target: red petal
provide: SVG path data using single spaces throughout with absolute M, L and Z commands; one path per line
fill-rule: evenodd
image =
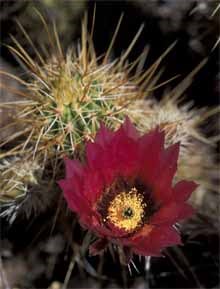
M 127 246 L 132 246 L 132 247 L 138 242 L 141 240 L 147 240 L 151 232 L 154 228 L 154 226 L 146 224 L 143 227 L 132 236 L 127 238 L 121 238 L 119 241 L 122 245 Z
M 104 182 L 102 177 L 99 171 L 98 170 L 94 170 L 90 169 L 85 172 L 84 184 L 83 189 L 84 194 L 86 197 L 90 202 L 92 204 L 96 203 L 97 200 L 103 192 L 104 186 Z
M 104 147 L 103 145 L 105 141 L 101 142 L 101 136 L 106 135 L 106 129 L 102 127 L 102 132 L 98 137 L 100 144 L 88 142 L 86 148 L 87 158 L 89 166 L 93 169 L 101 171 L 104 181 L 108 184 L 114 180 L 112 179 L 118 176 L 123 176 L 127 177 L 134 174 L 137 170 L 138 166 L 138 155 L 137 142 L 133 139 L 137 137 L 136 130 L 132 125 L 128 119 L 127 120 L 124 125 L 121 126 L 119 130 L 114 133 L 114 136 L 108 137 L 108 143 Z
M 159 129 L 157 129 L 145 135 L 139 139 L 140 159 L 140 166 L 141 168 L 140 175 L 143 180 L 147 186 L 154 184 L 156 175 L 158 170 L 159 162 L 159 161 L 161 157 L 161 153 L 164 143 L 164 132 L 159 131 Z
M 138 165 L 138 154 L 137 143 L 130 138 L 126 137 L 122 134 L 118 134 L 117 138 L 115 138 L 113 146 L 114 148 L 115 164 L 115 168 L 114 168 L 118 173 L 118 174 L 122 176 L 127 177 L 134 175 L 137 171 Z
M 64 196 L 70 209 L 77 213 L 81 216 L 87 216 L 91 215 L 92 211 L 90 206 L 87 200 L 83 194 L 82 193 L 82 185 L 80 181 L 76 178 L 75 177 L 71 179 L 61 180 L 58 183 L 62 190 L 63 190 Z
M 146 224 L 132 237 L 133 242 L 134 241 L 141 238 L 142 240 L 142 238 L 146 239 L 150 234 L 154 228 L 152 225 Z
M 192 207 L 189 205 L 184 203 L 182 204 L 174 202 L 169 202 L 168 204 L 163 206 L 160 210 L 153 215 L 150 221 L 150 223 L 154 225 L 165 224 L 170 224 L 170 225 L 174 224 L 178 221 L 182 219 L 187 218 L 192 215 L 193 211 Z
M 107 222 L 108 229 L 112 232 L 112 236 L 114 236 L 116 238 L 120 238 L 128 236 L 128 232 L 123 229 L 121 229 L 117 227 L 113 224 L 111 222 Z
M 186 203 L 182 206 L 182 207 L 179 213 L 178 219 L 181 220 L 191 217 L 192 215 L 196 213 L 196 210 L 190 205 Z
M 78 212 L 78 210 L 76 204 L 72 198 L 70 197 L 71 195 L 72 194 L 68 192 L 70 192 L 66 183 L 66 180 L 61 180 L 57 182 L 62 190 L 63 190 L 64 196 L 67 202 L 68 206 L 72 211 L 77 212 Z
M 145 256 L 151 256 L 158 257 L 162 256 L 161 253 L 161 248 L 159 249 L 155 249 L 151 246 L 148 247 L 140 245 L 139 247 L 138 245 L 134 247 L 133 250 L 135 254 Z
M 159 202 L 163 202 L 168 200 L 171 195 L 171 189 L 173 178 L 176 172 L 177 168 L 177 164 L 179 152 L 179 143 L 178 143 L 171 146 L 166 150 L 163 152 L 161 160 L 160 167 L 158 171 L 157 180 L 155 183 L 154 190 L 154 194 L 156 198 Z
M 124 132 L 125 135 L 130 138 L 134 140 L 137 140 L 139 138 L 139 134 L 136 128 L 132 123 L 128 117 L 126 117 L 125 121 L 121 127 L 121 128 Z
M 81 163 L 77 160 L 73 160 L 66 158 L 64 159 L 66 170 L 66 178 L 69 178 L 73 177 L 74 174 L 81 175 L 83 174 L 83 167 Z
M 120 233 L 116 230 L 112 230 L 112 228 L 108 228 L 104 225 L 102 223 L 94 225 L 90 228 L 94 230 L 99 237 L 100 235 L 100 238 L 107 237 L 105 238 L 114 239 L 119 238 L 121 237 Z
M 155 227 L 147 238 L 145 240 L 144 238 L 137 241 L 134 245 L 135 245 L 134 249 L 137 253 L 145 256 L 150 255 L 156 256 L 160 255 L 160 251 L 164 248 L 170 246 L 181 244 L 181 240 L 179 235 L 173 227 L 163 226 L 158 226 L 160 227 Z
M 154 248 L 163 248 L 174 245 L 181 244 L 181 239 L 179 233 L 173 227 L 165 226 L 158 226 L 160 227 L 156 227 L 152 232 L 151 237 L 150 235 L 151 241 L 151 242 Z
M 177 202 L 182 202 L 186 201 L 189 198 L 191 194 L 198 186 L 195 182 L 189 181 L 180 181 L 175 185 L 173 189 L 172 200 L 175 200 Z
M 109 144 L 114 136 L 114 132 L 110 131 L 105 125 L 101 123 L 100 128 L 96 135 L 95 142 L 95 143 L 99 144 L 102 148 L 106 148 L 104 147 Z
M 91 142 L 87 142 L 86 147 L 86 154 L 87 160 L 89 167 L 93 168 L 94 169 L 101 169 L 102 167 L 102 160 L 104 151 L 103 150 L 100 145 Z

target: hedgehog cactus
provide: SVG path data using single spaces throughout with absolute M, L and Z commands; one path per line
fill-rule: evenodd
M 100 121 L 104 121 L 114 128 L 119 122 L 123 115 L 123 107 L 128 100 L 136 97 L 137 89 L 129 81 L 125 72 L 118 71 L 115 63 L 102 64 L 98 65 L 96 61 L 89 58 L 86 60 L 88 63 L 85 71 L 83 67 L 81 55 L 77 55 L 70 51 L 64 60 L 59 62 L 56 58 L 51 60 L 48 65 L 41 68 L 42 77 L 37 77 L 30 86 L 30 93 L 36 102 L 29 105 L 29 111 L 23 117 L 23 123 L 27 123 L 33 133 L 30 139 L 30 143 L 36 148 L 35 151 L 47 150 L 50 154 L 59 151 L 67 153 L 73 153 L 78 145 L 85 139 L 93 136 L 99 126 Z M 38 147 L 34 146 L 37 142 Z
M 12 160 L 5 159 L 0 166 L 0 176 L 1 180 L 0 187 L 1 192 L 0 196 L 0 200 L 6 202 L 23 196 L 27 193 L 28 185 L 32 185 L 37 184 L 37 176 L 40 172 L 40 165 L 36 161 L 32 162 L 17 158 L 13 158 Z
M 124 120 L 125 116 L 129 116 L 140 132 L 145 133 L 158 126 L 165 131 L 166 145 L 171 145 L 180 141 L 180 159 L 178 167 L 178 179 L 184 179 L 189 176 L 188 172 L 193 170 L 195 176 L 194 181 L 204 179 L 202 183 L 206 184 L 211 182 L 210 174 L 204 175 L 204 171 L 200 169 L 203 165 L 206 157 L 194 143 L 202 139 L 204 148 L 207 151 L 207 140 L 199 129 L 204 118 L 188 106 L 178 106 L 177 103 L 197 71 L 204 63 L 200 64 L 170 95 L 166 95 L 162 102 L 158 102 L 153 98 L 152 93 L 160 76 L 160 72 L 157 72 L 159 65 L 168 52 L 172 49 L 174 45 L 170 46 L 164 53 L 147 71 L 143 71 L 143 65 L 147 52 L 146 48 L 134 63 L 127 63 L 128 56 L 143 29 L 142 25 L 130 45 L 120 58 L 113 61 L 109 57 L 121 23 L 121 17 L 112 40 L 106 53 L 103 57 L 97 57 L 92 42 L 92 36 L 87 31 L 87 20 L 82 24 L 82 40 L 81 45 L 69 50 L 66 55 L 62 50 L 55 27 L 54 33 L 50 34 L 47 26 L 45 30 L 51 43 L 50 50 L 47 54 L 52 56 L 44 58 L 35 46 L 36 60 L 33 60 L 20 44 L 13 38 L 15 46 L 9 48 L 23 63 L 28 70 L 29 79 L 25 80 L 13 75 L 9 75 L 25 86 L 25 92 L 20 94 L 25 97 L 27 101 L 11 103 L 12 107 L 16 103 L 18 107 L 17 113 L 14 117 L 14 124 L 21 123 L 20 130 L 1 143 L 4 149 L 0 155 L 3 160 L 6 156 L 17 155 L 20 160 L 24 159 L 28 162 L 36 161 L 41 164 L 41 169 L 43 173 L 38 175 L 34 181 L 40 183 L 42 177 L 47 169 L 52 167 L 51 178 L 54 182 L 60 175 L 60 167 L 63 155 L 72 156 L 79 156 L 84 159 L 84 140 L 93 140 L 101 122 L 113 130 L 117 129 Z M 31 173 L 27 171 L 27 177 L 20 178 L 19 182 L 25 190 L 10 196 L 16 198 L 27 193 L 27 186 Z M 32 46 L 33 44 L 22 27 L 25 36 Z M 191 167 L 192 162 L 187 161 L 196 159 L 195 166 Z M 16 171 L 10 169 L 10 180 L 14 178 L 11 174 Z M 3 187 L 5 181 L 2 177 L 0 187 Z M 6 148 L 9 143 L 11 148 Z

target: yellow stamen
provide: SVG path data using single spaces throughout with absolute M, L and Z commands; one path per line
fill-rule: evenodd
M 144 214 L 144 209 L 146 205 L 143 201 L 143 196 L 138 193 L 136 188 L 132 188 L 131 191 L 127 192 L 122 192 L 117 195 L 111 202 L 109 207 L 108 208 L 108 212 L 107 219 L 116 226 L 121 229 L 123 229 L 127 231 L 131 231 L 135 229 L 141 224 Z

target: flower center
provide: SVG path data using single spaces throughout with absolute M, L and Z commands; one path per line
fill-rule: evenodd
M 123 211 L 123 216 L 126 218 L 131 218 L 133 216 L 133 212 L 132 208 L 129 207 L 127 208 Z
M 137 228 L 142 222 L 146 205 L 143 200 L 143 195 L 139 194 L 136 188 L 132 188 L 131 191 L 127 192 L 122 192 L 117 195 L 110 203 L 107 213 L 107 219 L 117 227 L 120 229 L 124 229 L 126 231 L 131 231 Z

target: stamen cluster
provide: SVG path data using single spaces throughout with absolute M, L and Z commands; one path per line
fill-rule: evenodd
M 127 192 L 122 192 L 117 195 L 110 203 L 108 210 L 108 212 L 107 219 L 120 229 L 124 229 L 124 230 L 129 232 L 134 230 L 139 226 L 140 226 L 143 220 L 145 208 L 147 204 L 143 202 L 143 197 L 142 195 L 138 193 L 136 188 L 132 188 L 131 191 Z

